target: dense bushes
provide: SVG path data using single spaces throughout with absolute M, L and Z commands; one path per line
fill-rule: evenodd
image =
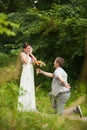
M 0 67 L 2 67 L 6 65 L 7 63 L 8 65 L 9 60 L 9 56 L 8 55 L 4 53 L 0 53 Z

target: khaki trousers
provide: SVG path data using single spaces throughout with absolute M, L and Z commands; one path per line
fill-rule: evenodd
M 70 97 L 71 93 L 70 92 L 66 93 L 68 92 L 64 93 L 59 93 L 56 97 L 52 95 L 52 92 L 50 92 L 49 95 L 50 100 L 52 104 L 52 106 L 55 111 L 55 113 L 59 114 L 59 115 L 64 113 L 65 106 L 67 102 Z

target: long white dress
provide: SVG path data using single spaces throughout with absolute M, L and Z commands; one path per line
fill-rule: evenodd
M 23 67 L 21 75 L 20 84 L 20 88 L 18 100 L 18 110 L 21 111 L 36 111 L 36 107 L 35 94 L 34 79 L 34 71 L 33 66 L 31 62 L 31 57 L 30 57 L 25 54 L 25 57 L 29 58 L 28 59 L 28 63 L 26 64 L 23 63 Z

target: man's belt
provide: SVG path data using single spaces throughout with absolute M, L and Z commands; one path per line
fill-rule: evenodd
M 68 93 L 70 93 L 70 91 L 66 91 L 58 93 L 58 95 Z
M 70 91 L 63 91 L 65 92 L 61 92 L 57 94 L 56 98 L 57 98 L 62 94 L 70 93 Z

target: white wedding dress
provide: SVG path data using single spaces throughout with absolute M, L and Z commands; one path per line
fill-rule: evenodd
M 29 58 L 28 59 L 28 63 L 26 64 L 23 63 L 23 67 L 21 75 L 20 84 L 20 88 L 18 100 L 18 110 L 21 111 L 36 111 L 36 107 L 35 94 L 34 79 L 34 71 L 33 66 L 31 62 L 31 57 L 30 57 L 25 54 L 24 53 L 25 57 Z

